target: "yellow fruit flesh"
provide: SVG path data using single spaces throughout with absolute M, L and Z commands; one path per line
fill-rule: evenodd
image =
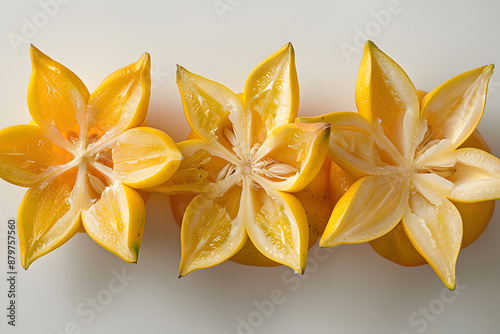
M 309 225 L 309 249 L 313 246 L 322 234 L 335 204 L 331 197 L 330 184 L 330 170 L 331 160 L 327 158 L 323 164 L 319 172 L 312 182 L 301 191 L 292 194 L 299 199 L 306 211 L 307 218 Z M 267 258 L 259 251 L 258 251 L 249 238 L 242 249 L 229 260 L 242 264 L 267 267 L 280 265 L 280 264 Z M 176 223 L 181 226 L 183 216 L 186 209 L 189 204 L 196 195 L 188 194 L 190 195 L 180 195 L 170 196 L 171 209 Z
M 451 78 L 427 94 L 417 91 L 405 72 L 372 42 L 368 41 L 365 47 L 356 83 L 356 102 L 358 113 L 339 112 L 300 119 L 306 123 L 327 122 L 331 124 L 329 154 L 339 166 L 352 175 L 360 178 L 345 193 L 335 207 L 320 242 L 321 247 L 332 247 L 337 245 L 368 242 L 381 237 L 393 230 L 400 222 L 412 244 L 442 280 L 446 287 L 453 290 L 456 284 L 456 263 L 462 243 L 463 227 L 461 214 L 451 200 L 472 203 L 500 198 L 500 159 L 482 150 L 475 148 L 458 148 L 474 131 L 484 111 L 488 84 L 494 65 L 482 66 Z
M 145 54 L 136 62 L 113 73 L 90 95 L 82 81 L 70 70 L 33 47 L 31 51 L 33 69 L 28 90 L 28 104 L 32 120 L 29 125 L 13 126 L 0 130 L 0 177 L 14 184 L 30 187 L 18 209 L 18 225 L 21 263 L 25 269 L 35 260 L 65 243 L 77 232 L 84 230 L 99 244 L 127 262 L 136 262 L 144 225 L 144 197 L 132 188 L 148 188 L 164 182 L 177 170 L 181 160 L 181 153 L 172 139 L 160 131 L 146 127 L 137 127 L 145 118 L 149 102 L 150 88 L 150 64 L 149 55 Z
M 405 233 L 400 222 L 394 229 L 380 238 L 370 241 L 371 247 L 380 255 L 398 264 L 405 266 L 419 266 L 427 263 L 425 259 L 417 252 Z M 495 206 L 495 201 L 488 201 L 473 203 L 464 203 L 452 201 L 457 208 L 461 215 L 463 224 L 463 236 L 461 248 L 465 248 L 471 244 L 482 234 L 492 217 Z M 330 173 L 330 181 L 331 197 L 334 204 L 357 179 L 341 169 L 336 163 L 332 162 Z M 481 149 L 488 152 L 492 152 L 489 147 L 479 132 L 476 129 L 471 136 L 461 145 L 461 148 L 471 147 Z

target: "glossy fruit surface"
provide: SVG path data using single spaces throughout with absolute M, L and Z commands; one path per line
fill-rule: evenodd
M 108 76 L 94 92 L 90 94 L 84 84 L 73 72 L 32 46 L 31 53 L 33 70 L 28 88 L 28 106 L 33 121 L 27 125 L 17 125 L 0 130 L 0 177 L 11 183 L 29 188 L 20 205 L 18 212 L 18 228 L 21 264 L 26 269 L 35 260 L 62 245 L 81 229 L 85 230 L 98 244 L 128 262 L 137 261 L 145 220 L 145 206 L 143 200 L 136 189 L 151 187 L 164 182 L 174 173 L 181 161 L 181 154 L 174 141 L 163 132 L 149 127 L 140 127 L 146 117 L 150 93 L 150 57 L 146 53 L 136 62 L 118 70 Z
M 427 264 L 426 260 L 416 251 L 400 223 L 395 228 L 385 235 L 377 239 L 370 241 L 371 247 L 380 255 L 398 264 L 406 266 L 417 266 Z M 492 217 L 495 207 L 495 201 L 488 201 L 472 203 L 466 203 L 453 201 L 461 216 L 463 225 L 463 235 L 461 247 L 463 249 L 471 244 L 483 233 Z M 480 149 L 490 153 L 491 151 L 481 134 L 476 130 L 461 146 L 461 148 L 470 147 Z
M 292 194 L 300 201 L 306 212 L 309 230 L 309 248 L 315 245 L 321 236 L 327 223 L 334 206 L 335 202 L 332 198 L 332 193 L 330 189 L 330 171 L 331 161 L 327 158 L 317 175 L 303 190 Z M 231 257 L 229 260 L 245 265 L 262 266 L 277 266 L 281 264 L 271 260 L 258 251 L 250 241 L 247 241 L 240 251 Z M 170 202 L 173 215 L 175 220 L 180 227 L 184 213 L 187 207 L 197 194 L 170 195 Z
M 201 187 L 198 195 L 189 202 L 183 215 L 181 230 L 182 255 L 179 273 L 182 277 L 195 270 L 213 266 L 233 257 L 243 248 L 257 251 L 270 260 L 286 265 L 298 272 L 303 272 L 306 262 L 309 234 L 306 211 L 300 201 L 292 193 L 303 190 L 316 176 L 322 167 L 328 147 L 329 125 L 325 123 L 308 124 L 294 123 L 298 108 L 298 85 L 292 45 L 288 44 L 259 64 L 248 77 L 243 94 L 238 95 L 221 85 L 179 67 L 177 73 L 177 79 L 187 120 L 197 138 L 182 142 L 179 146 L 188 165 L 179 169 L 188 171 L 190 181 L 197 178 L 192 175 L 199 175 Z M 249 241 L 255 249 L 248 245 Z
M 415 249 L 431 266 L 448 288 L 455 289 L 455 269 L 459 251 L 462 244 L 463 226 L 461 214 L 451 201 L 471 203 L 492 200 L 500 197 L 500 160 L 480 148 L 459 148 L 474 131 L 481 118 L 485 105 L 488 83 L 493 71 L 493 65 L 483 66 L 461 74 L 447 81 L 427 94 L 417 91 L 405 72 L 398 65 L 371 42 L 366 42 L 356 84 L 356 103 L 359 113 L 340 112 L 300 119 L 308 123 L 327 122 L 331 124 L 329 155 L 343 170 L 357 179 L 338 201 L 319 244 L 324 248 L 342 244 L 369 242 L 384 236 L 400 224 Z

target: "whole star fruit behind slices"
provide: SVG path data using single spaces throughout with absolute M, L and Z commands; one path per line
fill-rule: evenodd
M 359 113 L 335 113 L 302 120 L 308 122 L 322 121 L 330 123 L 332 129 L 329 146 L 329 155 L 345 171 L 358 179 L 337 202 L 319 245 L 327 248 L 339 244 L 368 242 L 387 234 L 401 223 L 402 228 L 417 251 L 430 265 L 449 289 L 455 289 L 455 267 L 462 241 L 463 225 L 459 211 L 451 201 L 471 203 L 496 199 L 500 197 L 500 160 L 479 148 L 459 148 L 474 131 L 483 113 L 488 82 L 493 70 L 493 65 L 485 66 L 466 72 L 451 79 L 431 91 L 419 103 L 419 95 L 406 74 L 395 62 L 381 51 L 371 42 L 367 42 L 365 48 L 356 84 L 356 102 Z
M 194 74 L 179 66 L 177 73 L 177 79 L 183 102 L 186 117 L 197 139 L 188 140 L 178 144 L 185 159 L 185 166 L 181 166 L 182 171 L 189 170 L 188 165 L 200 175 L 206 175 L 209 185 L 188 204 L 182 220 L 181 233 L 182 254 L 179 272 L 182 277 L 195 270 L 214 266 L 234 256 L 250 241 L 254 249 L 272 261 L 289 266 L 297 272 L 304 272 L 308 247 L 308 225 L 306 212 L 300 201 L 291 193 L 303 190 L 319 172 L 325 159 L 328 147 L 329 127 L 326 123 L 308 124 L 293 124 L 297 114 L 299 95 L 293 48 L 289 43 L 259 64 L 248 77 L 243 93 L 240 97 L 224 86 Z
M 146 52 L 139 60 L 112 73 L 90 94 L 81 80 L 66 67 L 50 58 L 32 46 L 31 55 L 33 69 L 28 88 L 28 107 L 33 120 L 30 124 L 11 126 L 0 130 L 0 177 L 11 183 L 29 188 L 18 209 L 18 228 L 21 265 L 27 269 L 33 261 L 65 243 L 82 227 L 100 245 L 127 262 L 136 262 L 144 229 L 145 213 L 144 201 L 135 189 L 151 187 L 164 182 L 175 172 L 181 162 L 181 154 L 174 141 L 163 132 L 149 127 L 138 127 L 145 120 L 150 96 L 150 57 Z

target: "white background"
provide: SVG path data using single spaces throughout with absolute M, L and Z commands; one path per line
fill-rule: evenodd
M 312 115 L 335 111 L 355 111 L 354 85 L 361 54 L 361 43 L 368 37 L 402 66 L 419 89 L 429 90 L 455 75 L 486 64 L 500 63 L 500 4 L 495 1 L 419 1 L 415 0 L 341 1 L 248 1 L 237 0 L 173 1 L 3 1 L 0 6 L 0 127 L 29 122 L 30 118 L 26 103 L 26 90 L 30 73 L 29 42 L 73 70 L 92 91 L 109 73 L 138 59 L 144 51 L 152 56 L 153 88 L 148 123 L 165 131 L 177 141 L 183 140 L 189 132 L 175 82 L 175 64 L 181 64 L 189 70 L 224 84 L 236 92 L 241 92 L 247 76 L 255 65 L 289 41 L 294 44 L 301 92 L 300 115 Z M 147 205 L 147 221 L 138 265 L 126 264 L 100 247 L 86 235 L 79 234 L 57 250 L 38 260 L 26 271 L 20 268 L 17 286 L 17 327 L 7 326 L 6 241 L 7 219 L 15 215 L 25 190 L 0 180 L 0 274 L 0 332 L 5 333 L 305 333 L 472 333 L 498 333 L 500 306 L 500 211 L 496 212 L 489 226 L 479 240 L 460 254 L 457 268 L 458 288 L 455 294 L 449 293 L 429 266 L 413 268 L 400 267 L 380 257 L 367 245 L 338 246 L 331 254 L 313 247 L 306 276 L 296 276 L 286 267 L 266 268 L 248 267 L 228 262 L 213 268 L 198 271 L 177 280 L 180 251 L 179 230 L 170 213 L 168 197 L 154 195 Z M 500 77 L 497 72 L 492 78 L 486 110 L 479 127 L 496 156 L 500 156 Z M 114 280 L 115 273 L 127 274 L 123 287 Z M 97 299 L 97 312 L 88 304 Z M 271 295 L 279 297 L 273 305 L 270 301 Z

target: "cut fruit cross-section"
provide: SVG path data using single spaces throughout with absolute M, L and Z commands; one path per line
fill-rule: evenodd
M 127 262 L 136 262 L 143 233 L 145 214 L 143 198 L 134 188 L 147 188 L 166 182 L 180 165 L 181 154 L 173 140 L 161 131 L 146 127 L 133 128 L 143 122 L 146 115 L 150 92 L 150 57 L 146 53 L 136 62 L 113 73 L 91 94 L 77 76 L 67 68 L 32 47 L 31 52 L 33 69 L 28 90 L 28 105 L 33 121 L 30 125 L 19 125 L 0 130 L 0 177 L 14 184 L 30 187 L 19 208 L 18 217 L 21 263 L 25 269 L 36 259 L 62 245 L 83 227 L 95 241 Z
M 474 131 L 483 113 L 488 83 L 494 65 L 484 66 L 454 77 L 427 94 L 417 91 L 402 69 L 371 42 L 366 42 L 356 86 L 356 101 L 359 113 L 334 113 L 311 118 L 301 118 L 306 122 L 327 122 L 331 124 L 332 133 L 330 137 L 329 155 L 349 176 L 338 176 L 338 183 L 331 187 L 338 192 L 331 197 L 340 198 L 334 210 L 320 242 L 320 246 L 329 247 L 344 243 L 371 242 L 377 246 L 386 241 L 394 243 L 381 252 L 388 257 L 389 249 L 405 248 L 411 244 L 420 256 L 414 256 L 409 252 L 402 251 L 403 264 L 421 261 L 422 256 L 429 263 L 448 288 L 455 289 L 455 267 L 462 240 L 463 220 L 452 200 L 471 203 L 500 198 L 500 160 L 488 153 L 476 148 L 458 148 Z M 401 236 L 403 231 L 410 243 Z
M 192 139 L 180 143 L 185 159 L 199 165 L 188 165 L 178 171 L 186 180 L 188 174 L 193 173 L 189 180 L 195 180 L 197 175 L 201 175 L 209 182 L 208 186 L 192 199 L 186 196 L 173 207 L 178 217 L 184 212 L 181 229 L 182 243 L 182 257 L 180 267 L 180 277 L 194 270 L 214 266 L 234 256 L 240 262 L 244 262 L 245 255 L 238 252 L 243 249 L 257 255 L 266 266 L 276 263 L 287 265 L 299 273 L 305 269 L 309 232 L 306 212 L 300 201 L 289 192 L 303 191 L 321 170 L 327 151 L 329 127 L 326 123 L 312 124 L 292 123 L 297 114 L 298 86 L 295 70 L 293 48 L 288 44 L 259 64 L 249 76 L 242 95 L 235 94 L 225 87 L 179 67 L 177 77 L 186 115 L 193 131 Z M 155 190 L 169 192 L 172 187 L 159 185 Z M 326 194 L 323 202 L 330 206 Z

